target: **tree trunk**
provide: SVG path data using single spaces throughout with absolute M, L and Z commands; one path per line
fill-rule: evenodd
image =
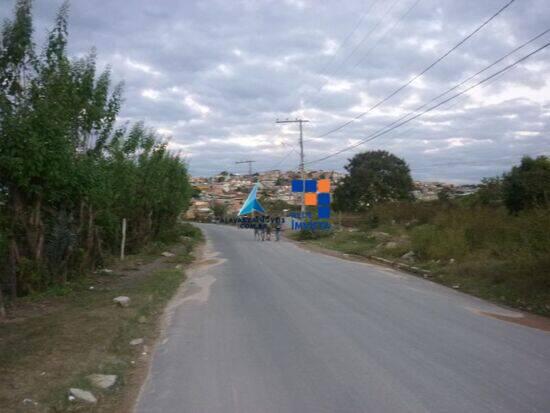
M 17 245 L 16 240 L 12 238 L 9 245 L 9 272 L 10 294 L 11 298 L 15 299 L 17 295 L 17 267 L 19 260 L 19 254 Z
M 94 253 L 93 255 L 94 247 L 94 214 L 92 205 L 89 205 L 88 210 L 88 219 L 87 234 L 86 245 L 87 265 L 88 269 L 93 267 L 94 259 Z
M 1 287 L 0 289 L 0 320 L 2 320 L 6 318 L 6 313 L 5 309 L 3 295 Z

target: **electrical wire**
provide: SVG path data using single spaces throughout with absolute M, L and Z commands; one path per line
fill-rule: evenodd
M 339 126 L 328 131 L 316 137 L 321 138 L 340 130 L 352 123 L 361 118 L 387 101 L 407 87 L 434 67 L 454 51 L 476 34 L 512 4 L 516 0 L 510 0 L 490 17 L 450 49 L 437 59 L 420 72 L 414 76 L 408 81 L 395 90 L 383 99 L 371 107 L 366 111 L 359 114 L 353 118 Z
M 357 143 L 344 148 L 326 156 L 304 163 L 307 164 L 316 163 L 331 158 L 336 155 L 375 139 L 388 133 L 393 130 L 406 124 L 414 120 L 452 100 L 485 83 L 491 79 L 501 74 L 550 46 L 550 41 L 542 46 L 533 51 L 489 76 L 461 91 L 457 93 L 437 104 L 395 125 L 380 132 L 376 132 L 368 137 L 362 140 Z
M 448 89 L 447 90 L 431 99 L 427 102 L 408 113 L 397 119 L 383 128 L 378 130 L 377 133 L 398 123 L 412 114 L 416 113 L 442 97 L 446 95 L 452 91 L 457 89 L 482 73 L 486 71 L 505 60 L 507 58 L 523 48 L 537 40 L 546 34 L 550 32 L 550 28 L 547 29 L 518 46 L 512 50 L 489 65 L 483 68 L 454 86 Z

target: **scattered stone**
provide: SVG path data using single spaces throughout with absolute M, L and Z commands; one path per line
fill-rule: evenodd
M 91 384 L 98 388 L 107 389 L 114 385 L 117 379 L 116 375 L 94 374 L 87 376 L 88 380 L 92 383 Z
M 129 344 L 133 346 L 138 345 L 143 343 L 143 339 L 141 338 L 136 338 L 138 339 L 134 339 L 129 342 Z
M 145 316 L 140 316 L 138 319 L 138 323 L 142 323 L 143 324 L 147 322 L 147 320 Z
M 102 270 L 101 268 L 101 273 L 106 273 L 104 274 L 112 273 L 113 271 L 113 270 L 105 268 L 103 268 Z
M 452 257 L 449 261 L 450 264 L 454 264 L 455 263 L 455 259 L 453 258 Z
M 160 254 L 165 257 L 171 257 L 175 256 L 175 254 L 167 251 L 163 252 Z
M 96 398 L 91 392 L 77 388 L 70 388 L 69 391 L 69 400 L 73 400 L 77 399 L 88 403 L 97 403 L 97 399 Z
M 371 232 L 371 234 L 372 236 L 378 239 L 385 239 L 390 237 L 390 234 L 384 232 L 378 231 L 375 231 Z
M 22 403 L 25 405 L 28 405 L 37 406 L 38 404 L 39 403 L 29 398 L 25 398 Z
M 390 241 L 388 242 L 383 246 L 387 249 L 392 249 L 397 247 L 398 245 L 398 243 L 393 241 Z
M 454 289 L 459 289 L 460 287 L 460 285 L 456 284 L 451 287 Z
M 120 296 L 113 299 L 113 301 L 117 304 L 122 307 L 128 307 L 130 304 L 130 298 L 126 296 Z
M 89 289 L 89 290 L 93 290 L 96 288 L 94 286 L 90 286 Z
M 181 264 L 177 264 L 175 267 L 175 269 L 179 270 L 183 268 Z
M 414 261 L 415 257 L 415 255 L 413 251 L 409 251 L 401 256 L 401 260 L 402 259 L 410 261 Z

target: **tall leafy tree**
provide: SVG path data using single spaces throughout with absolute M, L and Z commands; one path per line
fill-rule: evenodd
M 411 177 L 409 168 L 405 161 L 386 151 L 367 151 L 354 156 L 345 168 L 348 173 L 340 182 L 334 192 L 333 208 L 342 211 L 364 211 L 373 205 L 381 202 L 412 199 L 413 182 Z
M 546 207 L 550 205 L 550 159 L 545 156 L 534 158 L 526 156 L 521 161 L 520 165 L 513 167 L 510 172 L 503 175 L 502 182 L 502 192 L 505 205 L 511 213 L 517 213 L 524 209 L 539 207 Z
M 101 263 L 105 255 L 116 251 L 120 240 L 120 222 L 125 217 L 128 221 L 128 249 L 137 249 L 153 239 L 171 231 L 180 213 L 186 208 L 191 193 L 186 167 L 178 155 L 168 151 L 166 144 L 142 124 L 117 126 L 116 119 L 122 102 L 122 85 L 111 85 L 110 69 L 97 74 L 95 49 L 82 59 L 72 59 L 67 55 L 68 33 L 68 4 L 64 2 L 58 13 L 43 50 L 37 54 L 34 49 L 30 0 L 19 0 L 16 4 L 14 18 L 3 26 L 0 41 L 0 182 L 0 254 L 7 255 L 8 271 L 0 271 L 0 291 L 3 284 L 9 286 L 12 296 L 66 281 L 70 277 Z

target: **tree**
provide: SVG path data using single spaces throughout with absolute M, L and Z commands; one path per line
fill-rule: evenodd
M 115 127 L 122 100 L 122 85 L 112 85 L 109 70 L 97 74 L 95 49 L 81 59 L 70 59 L 67 53 L 68 35 L 68 7 L 66 3 L 60 9 L 42 52 L 35 54 L 32 36 L 31 0 L 19 0 L 16 4 L 14 19 L 4 24 L 0 38 L 0 286 L 9 286 L 11 295 L 23 294 L 67 281 L 71 277 L 102 263 L 104 256 L 117 250 L 120 242 L 120 223 L 124 217 L 128 222 L 128 250 L 136 250 L 149 241 L 172 231 L 181 212 L 186 208 L 191 195 L 186 166 L 179 156 L 168 151 L 166 144 L 140 122 L 132 126 Z
M 492 206 L 496 206 L 502 203 L 503 194 L 502 191 L 502 179 L 499 177 L 494 177 L 490 178 L 483 178 L 480 186 L 478 190 L 475 194 L 475 201 L 482 205 Z
M 550 203 L 550 159 L 545 156 L 540 156 L 534 159 L 528 156 L 523 157 L 519 166 L 514 166 L 511 171 L 503 175 L 502 182 L 502 190 L 504 202 L 510 212 L 516 214 L 524 209 L 539 207 L 547 207 Z
M 192 198 L 196 199 L 200 198 L 202 191 L 201 189 L 195 186 L 192 186 L 191 191 L 192 189 Z
M 212 210 L 215 217 L 215 218 L 219 219 L 223 219 L 227 216 L 228 207 L 227 203 L 215 201 L 211 203 L 210 207 Z
M 439 202 L 446 204 L 448 204 L 450 202 L 452 194 L 452 190 L 448 187 L 443 187 L 437 194 L 437 195 Z
M 375 204 L 388 201 L 405 200 L 412 200 L 413 181 L 410 175 L 410 171 L 405 161 L 386 151 L 367 151 L 354 156 L 345 168 L 348 173 L 340 182 L 334 192 L 333 209 L 344 211 L 364 211 Z

